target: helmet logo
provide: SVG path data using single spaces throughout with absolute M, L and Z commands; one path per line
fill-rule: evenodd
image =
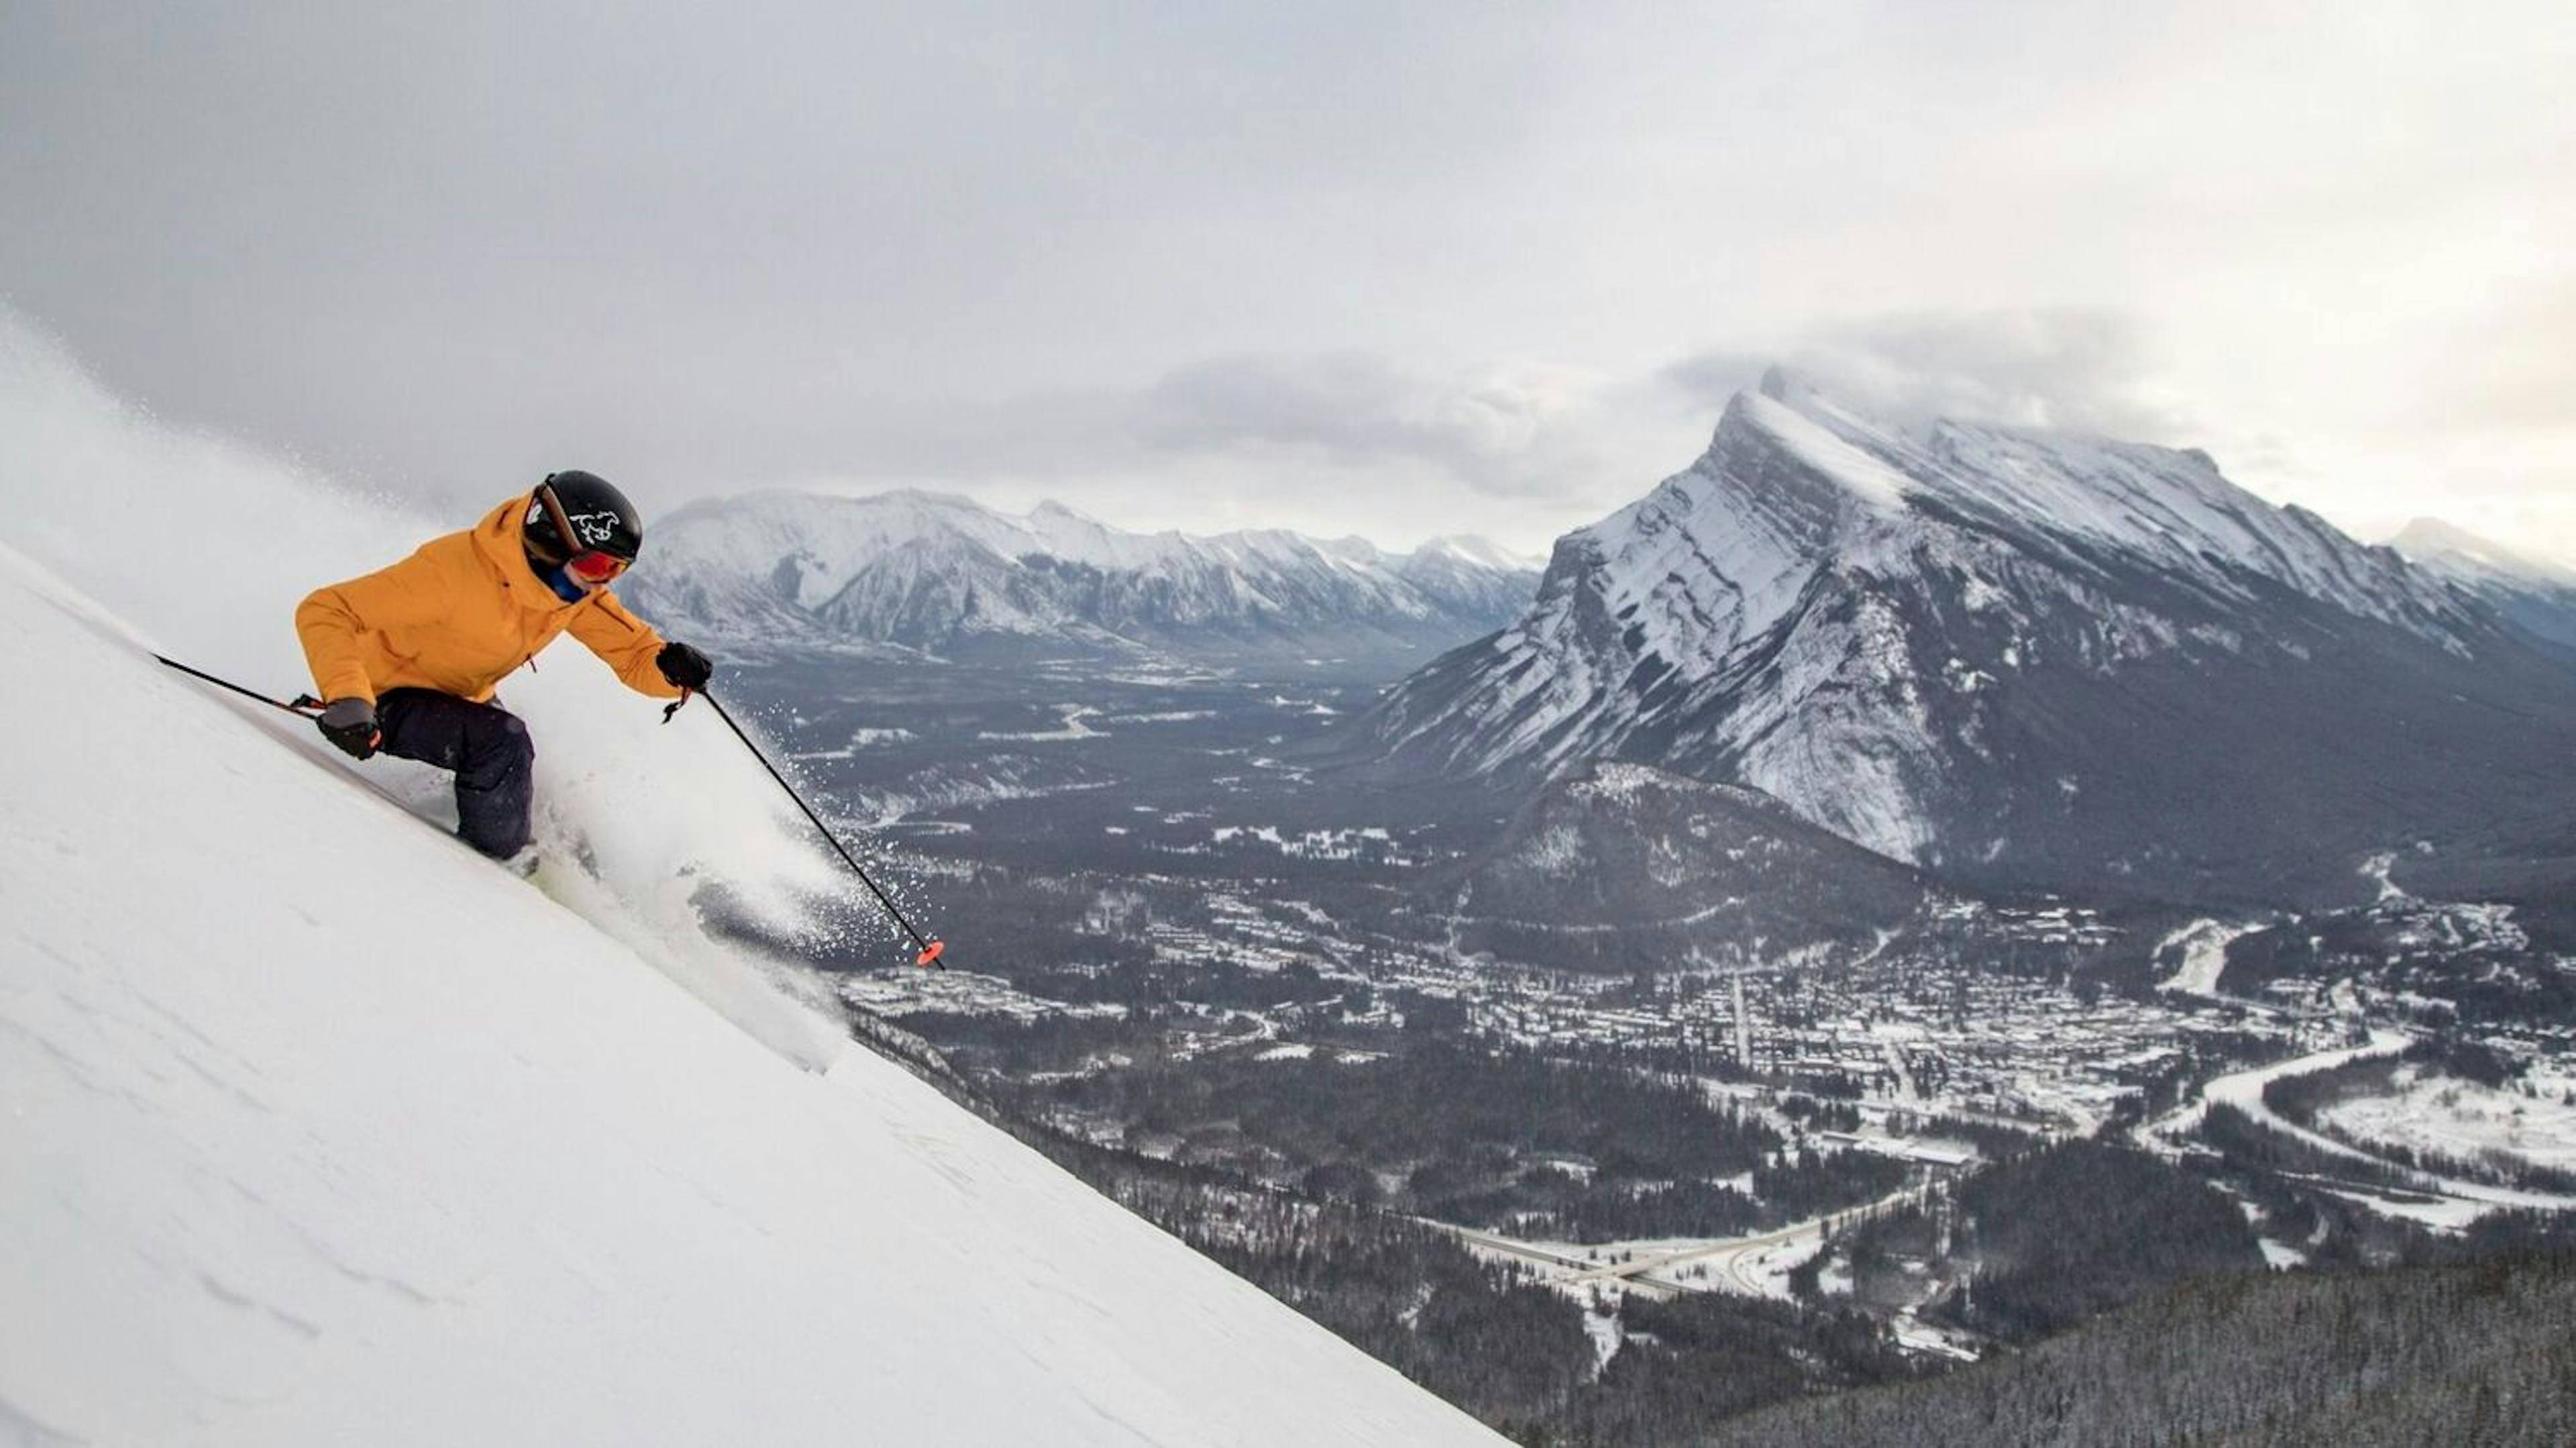
M 603 545 L 614 541 L 620 518 L 615 512 L 601 513 L 574 513 L 567 516 L 581 537 L 579 541 L 589 545 Z

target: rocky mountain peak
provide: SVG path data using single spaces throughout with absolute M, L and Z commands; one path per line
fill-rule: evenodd
M 1778 368 L 1730 402 L 1706 453 L 1629 506 L 1560 540 L 1533 605 L 1499 635 L 1448 655 L 1392 691 L 1366 725 L 1380 757 L 1409 769 L 1537 782 L 1597 759 L 1625 759 L 1765 791 L 1814 823 L 1893 858 L 2013 879 L 2206 880 L 2255 855 L 2315 849 L 2324 817 L 2404 826 L 2387 768 L 2439 736 L 2529 755 L 2531 743 L 2464 701 L 2551 698 L 2554 735 L 2576 742 L 2576 680 L 2445 580 L 2346 536 L 2313 512 L 2270 504 L 2225 479 L 2205 453 L 1956 420 L 1898 429 Z M 2456 798 L 2425 817 L 2466 819 Z

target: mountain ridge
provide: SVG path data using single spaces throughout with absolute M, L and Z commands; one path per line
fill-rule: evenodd
M 899 491 L 856 498 L 776 491 L 700 502 L 676 512 L 655 531 L 655 568 L 624 586 L 641 611 L 703 634 L 763 646 L 791 644 L 898 648 L 922 656 L 963 660 L 1056 652 L 1115 656 L 1162 653 L 1198 660 L 1317 657 L 1345 653 L 1400 667 L 1496 626 L 1525 600 L 1537 574 L 1483 539 L 1440 538 L 1406 554 L 1389 553 L 1360 538 L 1320 540 L 1281 530 L 1246 530 L 1211 536 L 1127 533 L 1052 501 L 1016 517 L 952 495 Z
M 2576 567 L 2522 552 L 2435 518 L 2417 518 L 2389 542 L 2390 548 L 2470 591 L 2515 624 L 2576 656 Z
M 1450 652 L 1399 684 L 1359 726 L 1350 756 L 1393 775 L 1496 778 L 1525 788 L 1588 759 L 1625 759 L 1764 790 L 1815 823 L 1888 856 L 1994 886 L 2206 891 L 2287 883 L 2339 896 L 2363 854 L 2467 829 L 2483 811 L 2534 819 L 2570 800 L 2550 772 L 2551 749 L 2576 745 L 2576 678 L 2472 593 L 2386 549 L 2359 545 L 2306 509 L 2276 508 L 2227 481 L 2205 453 L 1945 421 L 1911 433 L 1873 420 L 1778 370 L 1731 402 L 1703 456 L 1629 506 L 1559 540 L 1532 608 L 1497 634 Z M 2251 828 L 2228 822 L 2245 800 L 2265 805 Z M 2430 779 L 2391 767 L 2431 751 Z

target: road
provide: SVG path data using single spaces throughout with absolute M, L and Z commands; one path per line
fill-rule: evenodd
M 1587 1259 L 1461 1226 L 1425 1218 L 1414 1218 L 1421 1224 L 1446 1231 L 1475 1246 L 1552 1266 L 1587 1271 L 1597 1264 Z
M 1637 1256 L 1626 1262 L 1610 1263 L 1477 1230 L 1424 1219 L 1424 1224 L 1449 1232 L 1472 1245 L 1565 1271 L 1565 1275 L 1550 1278 L 1552 1285 L 1572 1287 L 1617 1281 L 1667 1296 L 1708 1289 L 1667 1274 L 1673 1269 L 1700 1262 L 1715 1266 L 1718 1286 L 1752 1296 L 1775 1296 L 1772 1275 L 1763 1269 L 1767 1258 L 1822 1244 L 1825 1222 L 1850 1216 L 1845 1210 L 1752 1236 L 1699 1243 Z M 1872 1212 L 1918 1200 L 1923 1188 L 1910 1186 L 1855 1211 Z M 1627 1250 L 1614 1243 L 1591 1250 L 1607 1254 Z
M 1720 1283 L 1744 1294 L 1759 1296 L 1770 1294 L 1757 1269 L 1765 1254 L 1795 1246 L 1821 1245 L 1824 1219 L 1819 1218 L 1753 1237 L 1729 1240 L 1665 1252 L 1615 1265 L 1598 1267 L 1578 1274 L 1569 1281 L 1579 1284 L 1620 1279 L 1677 1292 L 1695 1289 L 1663 1274 L 1686 1264 L 1708 1262 L 1717 1267 Z

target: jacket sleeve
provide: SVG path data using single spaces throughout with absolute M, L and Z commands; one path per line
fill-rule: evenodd
M 666 642 L 656 631 L 623 607 L 613 594 L 601 592 L 575 610 L 567 631 L 610 666 L 631 689 L 657 698 L 677 698 L 684 692 L 663 678 L 655 658 Z
M 294 620 L 320 697 L 326 701 L 349 697 L 375 699 L 375 690 L 365 667 L 361 641 L 369 632 L 432 623 L 448 614 L 451 601 L 439 566 L 424 554 L 416 553 L 384 569 L 312 592 L 297 608 Z

